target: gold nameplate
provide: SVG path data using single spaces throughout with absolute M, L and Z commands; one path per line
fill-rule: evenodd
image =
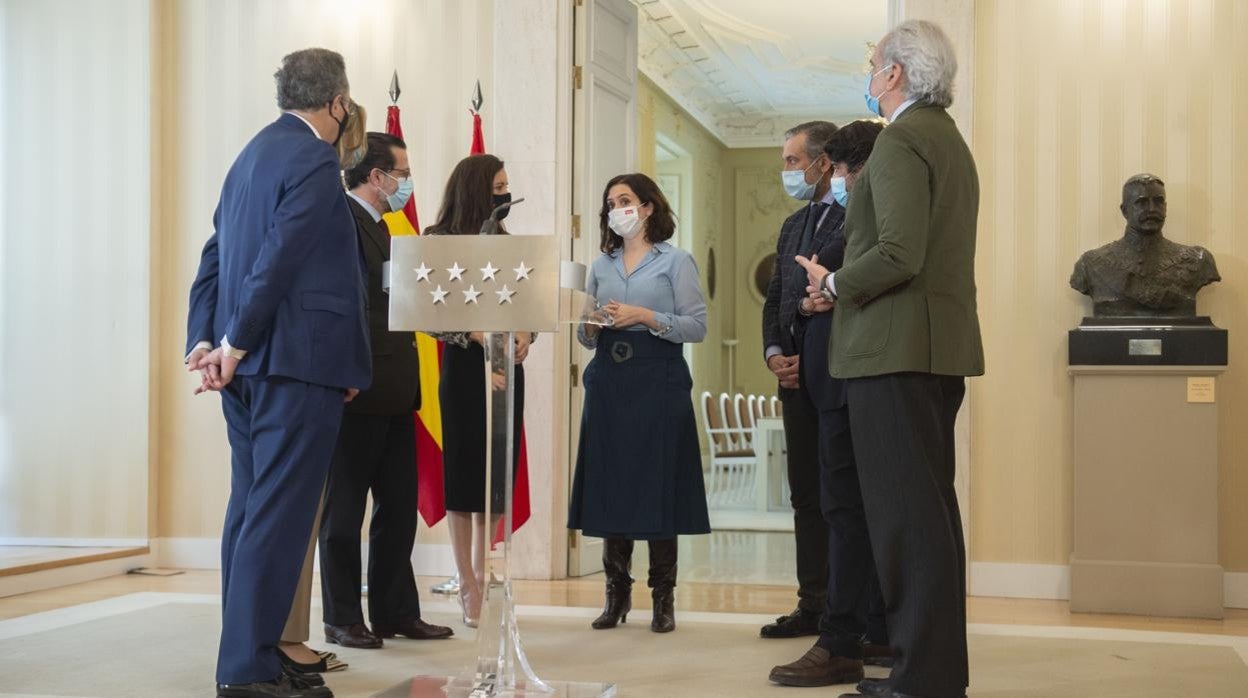
M 1215 403 L 1215 377 L 1188 377 L 1187 382 L 1187 403 Z

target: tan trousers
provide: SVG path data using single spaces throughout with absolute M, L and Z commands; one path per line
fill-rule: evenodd
M 319 531 L 325 500 L 324 489 L 313 524 L 300 577 L 290 612 L 281 639 L 282 643 L 307 643 L 310 638 L 310 613 L 311 595 L 314 567 L 314 555 L 319 537 Z

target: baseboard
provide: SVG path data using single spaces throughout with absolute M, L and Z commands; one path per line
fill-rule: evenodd
M 148 539 L 142 538 L 46 538 L 24 537 L 0 537 L 0 546 L 55 547 L 103 547 L 126 548 L 143 547 L 149 544 Z
M 153 541 L 154 558 L 157 566 L 166 568 L 219 570 L 221 566 L 220 540 L 216 538 L 161 538 Z M 450 576 L 455 574 L 454 556 L 450 544 L 416 544 L 411 555 L 414 570 L 417 575 L 436 576 Z M 362 544 L 362 556 L 367 557 L 367 541 Z
M 0 577 L 0 598 L 87 582 L 123 574 L 134 568 L 152 566 L 154 557 L 151 553 L 144 554 L 60 567 L 22 574 Z
M 970 596 L 1068 600 L 1070 595 L 1070 571 L 1068 565 L 1058 565 L 1010 563 L 971 562 L 968 589 Z
M 970 566 L 969 591 L 970 596 L 1065 600 L 1070 599 L 1070 568 L 1066 565 L 972 562 Z M 1238 573 L 1226 572 L 1224 576 L 1224 606 L 1228 608 L 1248 608 L 1248 573 Z
M 1248 608 L 1248 573 L 1238 573 L 1226 572 L 1224 576 L 1224 606 L 1230 608 Z

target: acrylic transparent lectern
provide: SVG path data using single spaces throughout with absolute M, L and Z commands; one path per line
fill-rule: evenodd
M 572 323 L 610 324 L 583 290 L 586 269 L 574 263 L 560 262 L 556 237 L 535 235 L 407 236 L 393 238 L 386 283 L 390 296 L 389 329 L 434 332 L 485 331 L 486 413 L 486 522 L 502 517 L 503 541 L 486 555 L 486 588 L 477 633 L 477 659 L 458 676 L 417 676 L 378 695 L 384 698 L 452 697 L 461 698 L 558 696 L 564 698 L 585 698 L 615 695 L 615 684 L 565 682 L 539 679 L 525 654 L 516 618 L 510 571 L 515 417 L 514 410 L 514 335 L 523 332 L 554 332 Z M 497 462 L 506 472 L 491 473 Z M 484 527 L 492 537 L 494 525 Z

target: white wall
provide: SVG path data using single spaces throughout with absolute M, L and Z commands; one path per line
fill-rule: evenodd
M 149 131 L 150 99 L 149 0 L 4 1 L 0 6 L 0 91 L 4 99 L 0 127 L 0 329 L 0 537 L 144 539 L 147 535 L 150 290 L 150 190 Z
M 201 246 L 211 232 L 211 218 L 224 175 L 239 150 L 260 128 L 277 117 L 272 75 L 284 54 L 315 45 L 343 53 L 354 100 L 368 108 L 370 130 L 383 130 L 391 75 L 397 68 L 402 89 L 399 104 L 414 177 L 418 212 L 423 226 L 434 221 L 446 178 L 457 161 L 468 154 L 471 130 L 468 106 L 475 81 L 480 78 L 487 100 L 482 112 L 488 129 L 493 126 L 496 105 L 492 100 L 492 3 L 487 0 L 433 0 L 347 3 L 328 0 L 214 0 L 161 2 L 157 40 L 169 74 L 161 83 L 164 144 L 160 167 L 162 174 L 161 264 L 160 350 L 158 471 L 159 537 L 200 539 L 219 537 L 229 485 L 229 452 L 217 397 L 191 397 L 193 382 L 181 367 L 188 290 L 196 269 Z M 432 537 L 421 525 L 421 541 Z

